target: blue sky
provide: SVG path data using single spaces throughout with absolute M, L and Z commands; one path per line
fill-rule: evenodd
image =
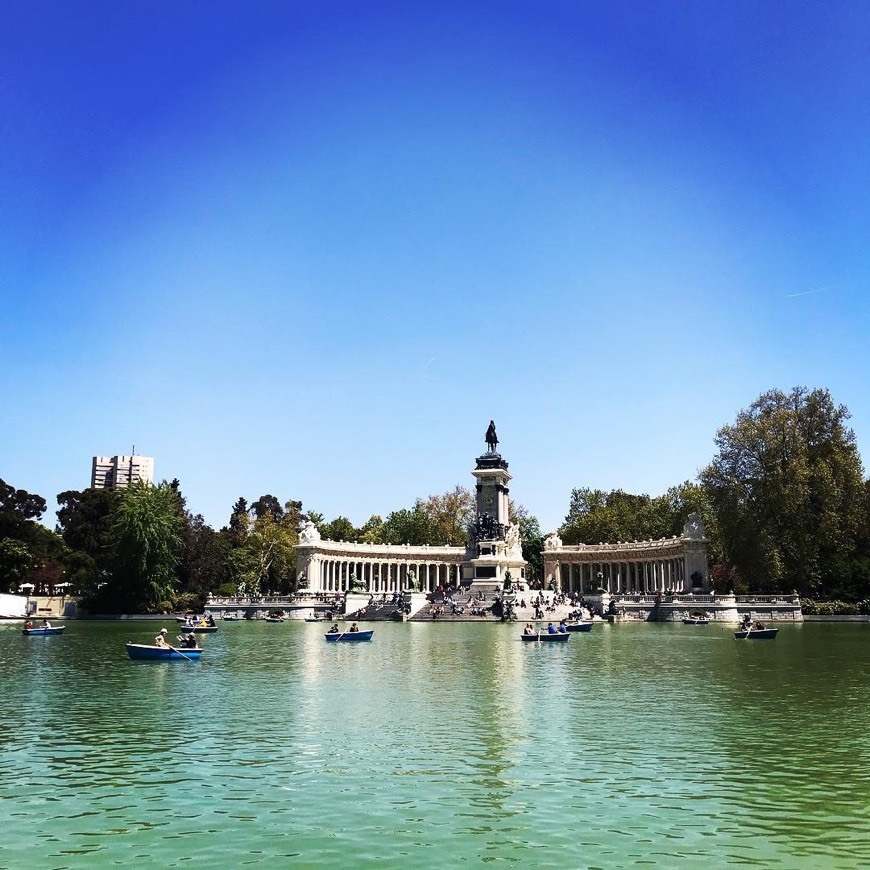
M 562 522 L 573 486 L 657 493 L 696 474 L 713 456 L 715 432 L 767 388 L 824 387 L 851 410 L 860 448 L 870 443 L 867 286 L 870 255 L 870 6 L 865 3 L 410 2 L 7 2 L 0 27 L 0 380 L 4 411 L 0 437 L 0 478 L 48 498 L 51 523 L 57 492 L 88 486 L 91 455 L 136 451 L 155 457 L 157 478 L 179 478 L 190 508 L 219 528 L 236 498 L 269 493 L 357 523 L 473 480 L 470 472 L 492 417 L 514 476 L 512 495 L 551 529 Z

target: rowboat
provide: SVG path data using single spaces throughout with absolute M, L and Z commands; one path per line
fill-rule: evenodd
M 346 632 L 330 632 L 323 635 L 328 642 L 363 641 L 368 641 L 372 639 L 374 630 L 364 630 L 366 631 Z
M 776 628 L 761 628 L 748 630 L 743 629 L 734 632 L 736 639 L 774 639 L 780 629 Z
M 705 626 L 709 625 L 710 621 L 708 618 L 685 618 L 681 621 L 685 625 L 690 625 Z
M 136 644 L 127 642 L 126 647 L 129 658 L 136 660 L 158 660 L 162 661 L 173 660 L 200 660 L 202 648 L 184 648 L 176 649 L 154 645 Z
M 282 623 L 285 621 L 284 617 L 270 617 L 266 616 L 268 617 L 264 617 L 263 621 L 273 623 Z
M 306 617 L 304 622 L 324 622 L 329 621 L 324 618 L 318 617 Z
M 66 626 L 57 626 L 59 627 L 41 628 L 25 628 L 22 630 L 24 635 L 31 636 L 41 636 L 58 635 L 62 634 Z
M 217 626 L 203 625 L 196 625 L 192 626 L 185 624 L 178 627 L 183 633 L 194 633 L 198 634 L 205 633 L 212 633 L 217 632 L 218 628 Z
M 588 632 L 592 630 L 593 624 L 592 622 L 584 622 L 571 623 L 566 623 L 566 628 L 568 632 Z
M 552 634 L 545 632 L 544 633 L 532 634 L 522 634 L 521 637 L 523 642 L 568 642 L 570 635 L 566 632 L 561 632 Z

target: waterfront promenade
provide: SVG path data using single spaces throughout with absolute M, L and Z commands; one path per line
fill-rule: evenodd
M 216 615 L 228 614 L 259 618 L 274 610 L 282 610 L 291 618 L 303 619 L 328 613 L 338 616 L 345 612 L 365 621 L 366 617 L 388 618 L 397 611 L 412 619 L 437 618 L 472 622 L 499 618 L 490 612 L 493 605 L 504 593 L 493 587 L 479 599 L 466 590 L 459 590 L 448 596 L 414 593 L 373 595 L 361 593 L 342 595 L 331 593 L 304 593 L 288 596 L 209 596 L 205 608 Z M 703 612 L 714 622 L 738 622 L 747 614 L 756 619 L 793 622 L 803 620 L 799 597 L 795 594 L 744 596 L 688 593 L 655 595 L 647 594 L 584 596 L 582 600 L 588 609 L 614 621 L 632 620 L 665 622 L 681 620 L 697 612 Z M 566 619 L 580 607 L 580 597 L 520 587 L 509 594 L 518 621 L 555 620 Z M 536 617 L 537 608 L 530 603 L 537 598 L 543 598 L 543 617 Z

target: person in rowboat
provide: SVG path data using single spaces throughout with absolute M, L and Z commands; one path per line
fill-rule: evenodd
M 46 619 L 44 619 L 41 628 L 45 629 L 49 629 L 52 627 L 51 626 L 50 622 Z
M 154 637 L 154 645 L 158 647 L 164 647 L 168 646 L 165 637 L 168 632 L 166 628 L 164 628 Z
M 536 633 L 535 629 L 532 623 L 527 623 L 524 629 L 524 635 L 535 635 Z
M 190 633 L 178 635 L 177 638 L 181 647 L 192 649 L 196 648 L 197 644 L 195 633 L 191 632 Z
M 328 633 L 339 633 L 339 628 L 337 622 L 330 627 Z
M 358 623 L 354 622 L 349 630 L 350 633 L 359 632 L 359 628 Z

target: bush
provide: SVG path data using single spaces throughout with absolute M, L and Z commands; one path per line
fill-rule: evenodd
M 819 615 L 823 616 L 842 615 L 865 615 L 870 613 L 870 600 L 866 599 L 856 603 L 838 600 L 826 601 L 817 601 L 813 599 L 802 598 L 801 603 L 802 612 L 806 615 Z
M 185 593 L 174 596 L 172 603 L 172 611 L 189 612 L 201 613 L 204 609 L 205 601 L 203 595 L 195 593 Z

